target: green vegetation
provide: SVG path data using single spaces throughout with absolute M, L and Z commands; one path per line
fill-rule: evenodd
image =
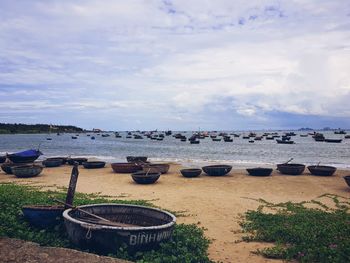
M 274 242 L 274 247 L 256 251 L 266 257 L 291 260 L 293 259 L 303 262 L 350 262 L 350 216 L 349 212 L 350 204 L 350 198 L 327 194 L 319 197 L 322 200 L 330 201 L 334 204 L 331 208 L 319 200 L 313 200 L 309 202 L 293 203 L 289 202 L 276 204 L 270 203 L 260 199 L 259 201 L 263 203 L 256 211 L 249 211 L 245 214 L 241 223 L 244 232 L 248 234 L 242 239 L 245 241 L 251 241 Z
M 21 208 L 23 205 L 34 204 L 56 204 L 51 200 L 54 198 L 64 200 L 65 196 L 65 191 L 41 191 L 36 187 L 11 184 L 0 184 L 0 236 L 4 236 L 37 242 L 42 245 L 76 248 L 69 241 L 66 235 L 63 224 L 57 226 L 49 229 L 40 229 L 32 227 L 23 219 Z M 209 245 L 209 240 L 204 237 L 203 229 L 195 225 L 177 224 L 174 231 L 172 240 L 161 244 L 160 248 L 156 251 L 140 252 L 134 255 L 129 255 L 125 249 L 121 248 L 117 254 L 111 256 L 144 263 L 149 262 L 211 262 L 208 258 L 207 250 Z M 116 200 L 109 197 L 96 194 L 86 194 L 76 193 L 74 201 L 75 205 L 103 203 L 125 203 L 152 206 L 149 202 L 141 200 L 131 201 Z
M 17 133 L 26 134 L 44 133 L 55 132 L 70 132 L 75 133 L 84 131 L 82 130 L 84 129 L 78 127 L 72 126 L 57 125 L 53 126 L 46 124 L 16 124 L 0 123 L 0 134 L 19 134 Z

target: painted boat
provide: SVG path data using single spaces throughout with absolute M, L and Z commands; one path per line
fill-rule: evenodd
M 114 172 L 117 173 L 132 173 L 143 170 L 142 169 L 142 166 L 136 163 L 112 163 L 111 166 Z
M 61 158 L 49 158 L 45 160 L 41 163 L 46 167 L 58 167 L 62 165 L 63 161 Z
M 11 154 L 7 154 L 7 156 L 6 156 L 11 162 L 16 163 L 27 163 L 34 162 L 39 156 L 43 154 L 42 152 L 38 150 L 37 150 L 32 149 L 28 150 Z
M 146 164 L 142 164 L 143 171 L 148 172 L 146 171 L 155 172 L 161 172 L 159 173 L 164 174 L 168 173 L 169 169 L 170 169 L 170 165 L 167 163 L 150 163 Z
M 281 171 L 280 172 L 280 173 L 288 175 L 299 175 L 303 173 L 305 169 L 305 165 L 301 164 L 293 164 L 285 163 L 283 164 L 277 164 L 277 170 Z
M 104 168 L 106 163 L 107 162 L 99 161 L 90 161 L 88 162 L 83 162 L 83 167 L 86 169 L 95 169 Z
M 21 178 L 26 178 L 33 177 L 37 176 L 42 172 L 43 168 L 41 165 L 29 164 L 27 165 L 25 165 L 15 166 L 11 168 L 12 172 L 16 177 Z
M 183 176 L 187 178 L 190 178 L 197 177 L 202 173 L 202 169 L 193 168 L 191 169 L 181 169 L 180 171 Z
M 141 184 L 152 184 L 156 182 L 160 177 L 161 173 L 156 171 L 157 172 L 147 171 L 148 172 L 143 171 L 139 171 L 131 174 L 132 178 L 136 183 Z
M 254 176 L 270 176 L 273 170 L 272 168 L 263 168 L 259 167 L 257 168 L 248 168 L 246 169 L 249 175 Z
M 231 171 L 232 167 L 233 166 L 227 165 L 209 165 L 211 166 L 206 166 L 202 167 L 202 169 L 207 175 L 212 176 L 223 176 L 227 174 Z
M 176 217 L 170 213 L 159 209 L 135 205 L 115 204 L 96 204 L 92 205 L 79 206 L 78 208 L 115 222 L 113 225 L 101 224 L 101 221 L 97 221 L 78 210 L 68 209 L 63 212 L 63 216 L 68 236 L 71 242 L 82 249 L 92 249 L 100 253 L 116 253 L 121 247 L 126 246 L 128 250 L 136 252 L 142 250 L 149 250 L 157 248 L 161 242 L 164 242 L 170 239 L 176 222 Z
M 22 207 L 22 210 L 24 218 L 32 225 L 37 227 L 44 228 L 51 227 L 63 222 L 63 218 L 62 215 L 64 210 L 63 206 L 38 205 L 28 205 Z
M 325 176 L 332 176 L 335 172 L 337 168 L 332 166 L 312 165 L 314 166 L 309 166 L 307 167 L 310 172 L 312 175 Z
M 12 167 L 14 167 L 22 164 L 8 163 L 6 163 L 6 162 L 2 164 L 1 167 L 1 168 L 5 173 L 10 175 L 13 174 L 12 171 Z

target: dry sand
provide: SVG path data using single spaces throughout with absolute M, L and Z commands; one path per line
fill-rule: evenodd
M 186 216 L 177 218 L 179 223 L 197 223 L 206 228 L 205 235 L 213 241 L 209 249 L 210 258 L 216 261 L 229 262 L 281 262 L 277 260 L 269 260 L 250 252 L 266 246 L 266 244 L 256 243 L 234 242 L 240 240 L 241 234 L 236 233 L 240 228 L 238 223 L 240 215 L 250 209 L 256 209 L 260 204 L 252 199 L 262 198 L 272 202 L 298 201 L 310 200 L 327 193 L 349 196 L 350 191 L 341 176 L 349 175 L 350 171 L 337 171 L 333 177 L 324 177 L 310 176 L 306 170 L 302 176 L 291 176 L 281 175 L 276 171 L 269 177 L 255 177 L 247 176 L 245 170 L 232 170 L 229 175 L 222 177 L 210 177 L 202 174 L 199 178 L 183 178 L 179 171 L 182 166 L 173 164 L 168 174 L 162 175 L 156 184 L 150 185 L 139 185 L 133 182 L 129 174 L 115 174 L 109 166 L 103 169 L 89 170 L 81 168 L 76 191 L 88 193 L 100 192 L 107 195 L 118 196 L 123 196 L 123 199 L 142 199 L 151 200 L 157 206 L 174 211 L 186 211 Z M 0 182 L 32 183 L 42 185 L 68 186 L 71 169 L 70 165 L 57 168 L 46 168 L 40 176 L 28 179 L 21 179 L 0 173 Z

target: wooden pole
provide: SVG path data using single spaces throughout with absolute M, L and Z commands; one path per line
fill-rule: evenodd
M 77 182 L 79 173 L 78 167 L 78 163 L 76 161 L 72 169 L 70 181 L 67 193 L 65 208 L 66 209 L 70 208 L 69 207 L 69 206 L 73 206 L 73 203 L 75 192 Z

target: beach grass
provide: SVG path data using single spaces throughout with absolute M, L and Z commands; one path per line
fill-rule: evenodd
M 54 205 L 58 205 L 53 200 L 53 198 L 64 200 L 66 194 L 63 190 L 51 191 L 44 191 L 39 187 L 24 185 L 19 185 L 11 183 L 0 184 L 0 236 L 20 239 L 35 242 L 41 245 L 79 249 L 73 246 L 69 241 L 63 223 L 55 227 L 46 229 L 39 229 L 31 226 L 24 220 L 21 209 L 23 205 L 37 204 Z M 161 244 L 159 249 L 146 252 L 138 252 L 135 254 L 129 254 L 125 248 L 121 247 L 117 254 L 110 254 L 109 256 L 120 258 L 143 263 L 148 262 L 212 262 L 208 257 L 207 250 L 210 242 L 204 235 L 204 229 L 195 224 L 177 224 L 174 230 L 172 239 Z M 116 199 L 106 196 L 101 196 L 98 194 L 90 194 L 76 193 L 74 201 L 74 205 L 80 205 L 102 203 L 121 203 L 134 204 L 148 206 L 154 206 L 148 201 L 142 200 L 128 201 Z
M 295 203 L 289 202 L 276 204 L 268 202 L 264 200 L 259 200 L 262 204 L 257 210 L 248 212 L 244 214 L 241 226 L 246 234 L 243 238 L 244 241 L 273 242 L 274 246 L 255 251 L 260 254 L 268 258 L 273 258 L 289 260 L 296 260 L 302 262 L 350 262 L 350 198 L 329 194 L 325 194 L 317 199 L 306 202 Z

